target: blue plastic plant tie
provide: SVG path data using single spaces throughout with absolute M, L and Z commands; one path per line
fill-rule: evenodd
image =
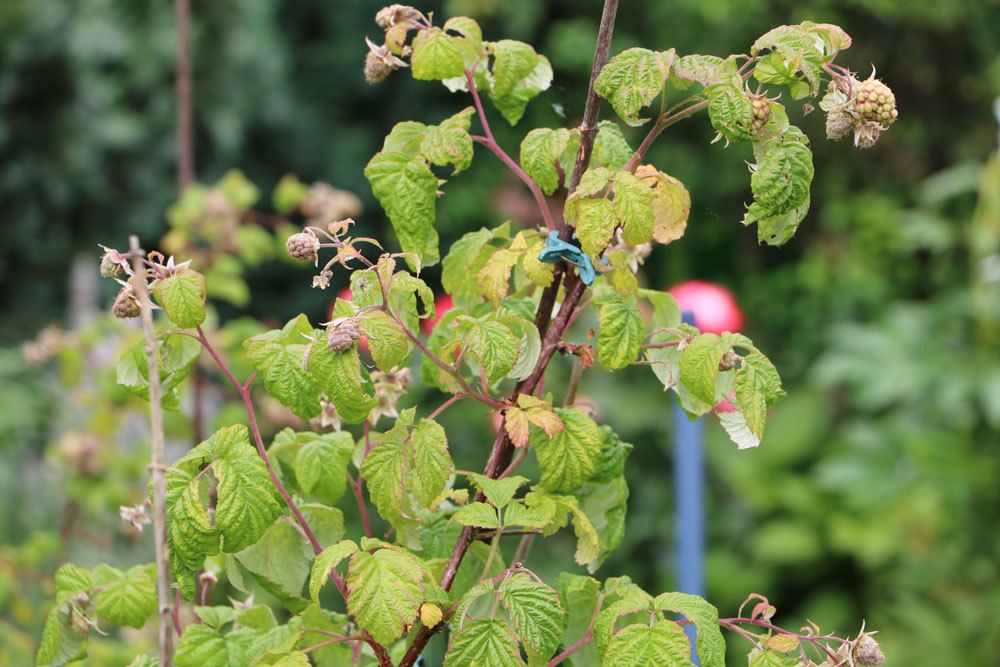
M 550 231 L 546 241 L 546 246 L 539 255 L 539 260 L 548 263 L 556 263 L 563 261 L 575 266 L 582 283 L 588 286 L 592 284 L 596 277 L 596 272 L 591 258 L 575 243 L 566 242 L 560 239 L 558 231 Z M 604 264 L 607 264 L 607 260 L 603 259 Z

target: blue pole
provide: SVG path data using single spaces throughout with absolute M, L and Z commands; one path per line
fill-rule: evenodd
M 674 433 L 674 458 L 676 573 L 679 592 L 704 596 L 705 526 L 704 497 L 704 458 L 703 453 L 704 419 L 690 420 L 684 410 L 676 402 L 672 405 Z M 693 646 L 695 639 L 695 626 L 691 624 L 683 626 Z M 693 324 L 693 314 L 687 311 L 683 314 L 685 322 Z M 700 664 L 693 650 L 691 659 L 696 665 Z

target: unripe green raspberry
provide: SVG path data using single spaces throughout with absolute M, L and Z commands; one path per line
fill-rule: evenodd
M 294 234 L 287 239 L 286 246 L 287 252 L 293 258 L 302 261 L 306 261 L 314 263 L 318 261 L 318 252 L 320 245 L 319 238 L 307 231 Z
M 764 95 L 751 97 L 751 103 L 753 111 L 753 119 L 751 122 L 751 134 L 754 136 L 759 136 L 771 116 L 771 109 L 770 102 Z
M 854 109 L 859 118 L 865 121 L 877 122 L 887 128 L 894 122 L 898 116 L 894 94 L 888 86 L 873 76 L 872 77 L 855 85 L 853 92 Z
M 109 278 L 118 276 L 122 271 L 121 266 L 113 260 L 109 254 L 105 254 L 101 259 L 100 268 L 100 274 L 102 277 Z
M 130 319 L 139 317 L 141 313 L 140 304 L 131 287 L 127 286 L 120 291 L 115 300 L 112 307 L 112 312 L 114 316 L 120 319 Z

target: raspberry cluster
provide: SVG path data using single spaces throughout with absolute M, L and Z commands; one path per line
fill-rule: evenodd
M 360 328 L 354 318 L 347 317 L 336 319 L 330 322 L 327 328 L 327 344 L 330 349 L 335 352 L 342 352 L 347 350 L 360 338 L 361 334 Z
M 770 102 L 764 95 L 752 97 L 751 102 L 753 110 L 753 119 L 751 123 L 751 134 L 758 137 L 762 132 L 771 115 L 771 109 Z
M 829 139 L 838 140 L 852 133 L 855 145 L 861 148 L 869 148 L 877 142 L 881 134 L 893 124 L 898 116 L 895 97 L 890 88 L 873 75 L 864 82 L 852 77 L 831 81 L 826 94 L 820 105 L 827 113 L 826 130 Z
M 114 316 L 120 319 L 130 319 L 139 317 L 141 313 L 140 305 L 131 286 L 126 286 L 120 291 L 115 300 L 112 307 L 112 312 Z
M 893 123 L 898 115 L 894 95 L 889 87 L 879 80 L 873 77 L 859 83 L 855 88 L 853 99 L 856 113 L 865 120 L 878 122 L 887 127 Z
M 306 261 L 314 263 L 318 262 L 318 252 L 320 245 L 319 239 L 312 233 L 306 231 L 294 234 L 288 238 L 286 245 L 287 253 L 293 258 L 302 261 Z

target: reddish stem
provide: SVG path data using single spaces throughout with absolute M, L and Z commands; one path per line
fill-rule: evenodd
M 517 162 L 510 157 L 497 143 L 489 125 L 471 70 L 465 70 L 466 80 L 486 137 L 473 136 L 474 140 L 484 145 L 489 149 L 529 188 L 537 204 L 548 229 L 557 231 L 558 227 L 553 217 L 543 194 L 535 180 L 524 171 Z
M 348 479 L 354 493 L 366 537 L 371 538 L 373 535 L 366 504 L 362 493 L 363 479 L 360 475 L 356 480 L 348 474 Z

